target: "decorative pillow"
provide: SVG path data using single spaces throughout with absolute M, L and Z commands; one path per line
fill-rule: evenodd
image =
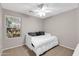
M 41 31 L 40 32 L 36 32 L 37 37 L 38 36 L 43 35 L 45 35 L 45 32 Z
M 35 32 L 31 32 L 27 34 L 31 36 L 36 36 L 36 33 Z
M 29 32 L 28 35 L 32 36 L 36 36 L 45 35 L 45 32 L 44 31 L 41 31 L 37 32 Z
M 40 31 L 39 34 L 41 35 L 45 35 L 45 32 L 44 31 Z

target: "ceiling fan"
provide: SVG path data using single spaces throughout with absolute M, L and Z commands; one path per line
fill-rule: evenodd
M 48 4 L 39 4 L 38 6 L 37 4 L 37 9 L 31 10 L 29 12 L 39 16 L 42 17 L 47 15 L 45 14 L 52 12 L 52 8 L 49 7 Z

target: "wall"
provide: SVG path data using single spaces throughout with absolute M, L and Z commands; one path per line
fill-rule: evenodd
M 52 35 L 56 35 L 58 37 L 60 45 L 67 47 L 67 48 L 74 49 L 76 47 L 76 44 L 78 43 L 78 40 L 77 40 L 77 12 L 76 11 L 77 11 L 77 9 L 75 9 L 67 12 L 65 12 L 58 15 L 56 15 L 45 20 L 45 26 L 44 26 L 44 29 L 47 32 L 51 33 Z M 78 27 L 79 27 L 79 23 L 78 23 Z M 79 22 L 79 19 L 78 19 L 78 22 Z M 79 16 L 78 16 L 79 17 Z M 79 29 L 79 28 L 78 29 Z
M 76 12 L 77 16 L 76 19 L 77 17 L 77 24 L 76 22 L 77 30 L 77 43 L 79 43 L 79 7 Z
M 3 9 L 3 13 L 4 17 L 3 15 L 4 21 L 4 34 L 3 47 L 4 50 L 10 48 L 16 47 L 22 45 L 23 45 L 24 41 L 24 37 L 25 33 L 37 31 L 41 31 L 43 29 L 42 24 L 43 24 L 41 19 L 36 18 L 26 15 L 15 12 Z M 22 32 L 22 36 L 18 38 L 7 38 L 6 33 L 6 24 L 5 15 L 10 15 L 14 16 L 21 17 L 22 21 L 22 29 L 21 27 Z
M 0 5 L 0 54 L 1 56 L 2 48 L 2 12 L 1 3 Z

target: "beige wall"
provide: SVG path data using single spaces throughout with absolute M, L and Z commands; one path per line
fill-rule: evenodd
M 2 46 L 2 12 L 1 3 L 0 5 L 0 54 L 1 56 Z
M 56 15 L 45 20 L 45 24 L 44 29 L 45 31 L 51 33 L 52 35 L 56 35 L 58 37 L 60 44 L 61 45 L 62 45 L 68 48 L 74 49 L 76 46 L 76 45 L 79 41 L 77 38 L 77 20 L 78 20 L 78 29 L 79 29 L 79 19 L 78 19 L 77 18 L 77 9 L 74 9 L 76 10 L 72 10 L 67 12 L 61 13 L 63 14 Z M 79 13 L 78 14 L 78 18 L 79 18 Z M 78 36 L 79 34 L 78 32 Z M 79 32 L 79 30 L 78 31 Z
M 77 15 L 76 19 L 77 17 L 77 24 L 76 22 L 77 28 L 77 43 L 79 43 L 79 7 L 76 12 Z
M 43 24 L 41 19 L 36 18 L 22 14 L 15 12 L 3 9 L 3 13 L 4 17 L 3 15 L 4 19 L 4 34 L 3 45 L 3 49 L 6 49 L 18 46 L 23 44 L 24 42 L 24 37 L 25 33 L 36 31 L 39 31 L 43 29 L 42 24 Z M 18 38 L 7 38 L 6 33 L 6 26 L 5 15 L 9 15 L 21 17 L 22 21 L 22 27 L 21 28 L 22 32 L 22 36 Z

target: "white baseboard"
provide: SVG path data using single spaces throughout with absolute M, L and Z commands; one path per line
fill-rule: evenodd
M 64 45 L 58 44 L 61 46 L 69 49 L 73 50 L 75 49 Z
M 20 44 L 22 45 L 19 45 L 7 48 L 3 49 L 2 50 L 2 51 L 14 48 L 21 46 L 25 45 L 24 44 Z

